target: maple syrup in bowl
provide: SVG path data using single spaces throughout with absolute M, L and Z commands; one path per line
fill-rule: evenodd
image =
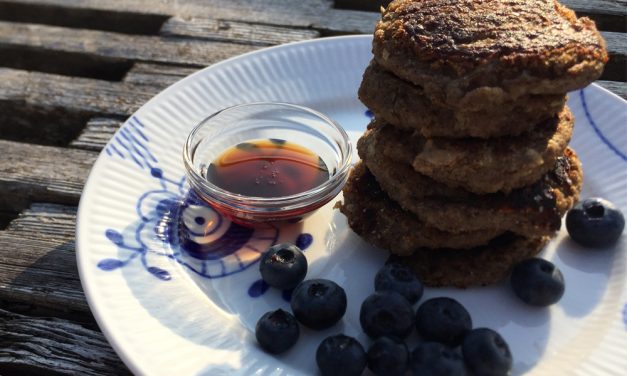
M 184 160 L 187 176 L 193 190 L 210 205 L 224 215 L 241 224 L 254 225 L 261 222 L 280 221 L 296 221 L 305 217 L 337 196 L 346 182 L 352 159 L 352 146 L 346 133 L 339 125 L 325 115 L 305 107 L 284 103 L 259 102 L 234 106 L 220 111 L 205 119 L 191 131 L 184 148 Z

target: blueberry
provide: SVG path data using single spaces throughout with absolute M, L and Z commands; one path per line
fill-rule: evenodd
M 380 291 L 389 290 L 397 292 L 403 296 L 412 304 L 416 303 L 422 297 L 423 291 L 423 284 L 415 275 L 409 267 L 396 263 L 389 263 L 379 270 L 375 277 L 375 291 Z
M 509 347 L 503 338 L 496 331 L 486 328 L 479 328 L 471 331 L 466 335 L 463 341 L 462 348 L 463 355 L 467 365 L 474 373 L 477 376 L 494 376 L 509 375 L 511 370 L 513 361 Z
M 560 270 L 552 263 L 546 260 L 539 258 L 531 258 L 522 261 L 515 265 L 512 271 L 510 282 L 514 293 L 523 301 L 528 304 L 536 306 L 547 306 L 555 303 L 560 300 L 565 290 L 564 279 Z
M 584 246 L 594 248 L 604 248 L 609 247 L 616 243 L 623 231 L 625 224 L 625 220 L 621 211 L 613 203 L 601 198 L 590 198 L 576 204 L 568 213 L 566 217 L 566 228 L 571 238 L 576 242 Z
M 299 327 L 297 322 L 293 315 L 279 308 L 278 310 L 268 312 L 261 317 L 257 323 L 255 331 L 256 338 L 261 347 L 266 351 L 273 354 L 278 354 L 286 351 L 292 347 L 297 341 L 300 333 Z
M 403 342 L 387 337 L 379 337 L 371 346 L 367 353 L 368 367 L 375 375 L 384 376 L 404 375 L 408 365 L 409 359 L 409 353 L 407 347 Z
M 456 346 L 460 344 L 464 336 L 472 327 L 472 321 L 469 313 L 460 303 L 453 299 L 444 297 L 430 299 L 421 304 L 416 313 L 416 328 L 420 334 L 425 340 L 439 342 L 451 346 Z
M 340 320 L 346 311 L 347 303 L 347 298 L 344 289 L 332 281 L 324 279 L 313 279 L 301 282 L 292 293 L 291 308 L 297 320 L 304 325 L 312 329 L 320 330 L 330 327 Z
M 457 352 L 443 344 L 435 342 L 424 342 L 415 347 L 411 354 L 410 367 L 411 374 L 415 376 L 463 376 L 467 374 L 463 358 Z
M 323 376 L 343 376 L 360 375 L 366 366 L 367 360 L 366 354 L 361 344 L 354 338 L 341 334 L 325 338 L 320 344 L 316 352 L 316 362 Z
M 292 289 L 304 280 L 308 267 L 307 261 L 302 251 L 294 245 L 288 244 L 278 244 L 269 248 L 261 258 L 259 266 L 262 278 L 267 284 L 273 287 L 286 290 Z
M 362 328 L 366 334 L 372 338 L 377 338 L 383 336 L 387 336 L 402 339 L 406 337 L 411 333 L 413 324 L 413 310 L 409 302 L 401 295 L 392 291 L 383 291 L 372 294 L 362 303 L 360 313 L 360 321 Z

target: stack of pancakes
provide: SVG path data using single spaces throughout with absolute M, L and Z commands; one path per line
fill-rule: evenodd
M 574 13 L 553 0 L 395 0 L 385 9 L 375 31 L 373 43 L 374 58 L 365 72 L 359 92 L 360 100 L 376 115 L 356 147 L 362 160 L 356 165 L 344 190 L 344 203 L 340 206 L 352 229 L 372 244 L 388 250 L 401 262 L 408 263 L 428 286 L 465 286 L 490 284 L 504 278 L 515 263 L 538 253 L 560 227 L 562 215 L 577 201 L 582 182 L 582 169 L 576 154 L 568 146 L 575 121 L 566 103 L 566 92 L 586 86 L 600 76 L 607 57 L 603 41 L 591 20 L 577 17 Z

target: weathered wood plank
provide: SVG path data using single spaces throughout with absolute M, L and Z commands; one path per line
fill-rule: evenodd
M 627 33 L 609 32 L 601 32 L 602 35 L 606 42 L 610 60 L 609 60 L 600 79 L 614 81 L 627 81 Z
M 88 173 L 98 154 L 90 151 L 43 146 L 0 140 L 0 149 L 2 153 L 0 160 L 0 208 L 18 211 L 28 206 L 30 202 L 42 201 L 69 204 L 77 204 Z
M 0 373 L 17 374 L 46 374 L 125 375 L 129 373 L 95 326 L 81 287 L 76 264 L 74 238 L 76 219 L 76 207 L 50 204 L 35 204 L 21 213 L 4 231 L 0 231 L 0 306 L 11 307 L 30 314 L 26 316 L 0 309 Z M 37 315 L 53 315 L 56 319 L 31 317 Z
M 123 83 L 134 85 L 132 87 L 141 87 L 152 94 L 156 94 L 161 90 L 185 77 L 197 71 L 199 68 L 183 66 L 146 63 L 136 63 L 128 72 L 124 78 Z M 117 130 L 123 124 L 125 117 L 97 117 L 89 119 L 78 137 L 70 142 L 70 146 L 75 148 L 98 151 L 102 149 Z M 137 107 L 142 103 L 136 103 Z
M 93 114 L 109 114 L 127 116 L 131 114 L 145 102 L 158 92 L 155 88 L 123 83 L 116 83 L 84 78 L 76 78 L 37 72 L 33 72 L 4 68 L 0 68 L 0 103 L 13 103 L 13 110 L 19 110 L 19 106 L 27 105 L 35 108 L 52 109 L 63 109 L 67 111 L 75 111 Z M 58 120 L 53 116 L 50 120 Z
M 13 375 L 35 375 L 39 374 L 54 375 L 130 375 L 130 373 L 111 348 L 102 333 L 62 319 L 26 316 L 0 309 L 0 374 Z
M 13 302 L 27 303 L 60 311 L 67 311 L 90 312 L 82 290 L 76 267 L 75 254 L 75 246 L 73 241 L 65 241 L 56 237 L 45 238 L 41 237 L 36 238 L 32 234 L 20 234 L 3 231 L 0 235 L 0 299 Z
M 199 66 L 205 66 L 248 51 L 259 48 L 254 46 L 205 40 L 201 41 L 184 38 L 164 38 L 156 36 L 141 36 L 91 30 L 73 29 L 60 27 L 7 22 L 0 22 L 0 49 L 18 46 L 22 48 L 37 49 L 48 51 L 83 54 L 88 57 L 96 57 L 122 59 L 137 61 L 170 63 L 175 64 Z
M 70 143 L 70 146 L 76 148 L 97 151 L 102 150 L 106 144 L 117 130 L 121 127 L 124 121 L 116 118 L 109 118 L 98 117 L 89 120 L 86 126 L 78 137 Z
M 159 89 L 162 89 L 195 72 L 199 70 L 199 68 L 174 65 L 155 64 L 147 63 L 136 63 L 127 73 L 123 81 L 132 84 L 153 86 Z
M 166 14 L 186 18 L 200 17 L 271 25 L 310 28 L 322 31 L 326 34 L 349 33 L 372 32 L 378 15 L 370 12 L 334 9 L 332 0 L 310 0 L 304 1 L 282 0 L 252 1 L 246 0 L 188 0 L 184 2 L 172 0 L 165 0 L 157 2 L 150 0 L 138 0 L 121 2 L 114 0 L 18 0 L 25 4 L 46 4 L 81 9 L 93 9 L 124 12 L 133 12 L 160 15 Z
M 0 308 L 11 312 L 29 316 L 48 317 L 56 317 L 76 323 L 88 329 L 99 330 L 98 326 L 95 319 L 90 311 L 72 311 L 68 310 L 62 305 L 50 308 L 50 307 L 39 306 L 37 302 L 19 302 L 0 299 Z
M 64 205 L 44 203 L 33 203 L 29 208 L 21 212 L 18 217 L 13 220 L 4 231 L 16 234 L 33 235 L 39 237 L 51 237 L 66 240 L 73 240 L 75 235 L 77 212 L 77 207 Z
M 0 231 L 0 301 L 9 303 L 3 306 L 18 306 L 21 302 L 29 311 L 52 314 L 57 317 L 72 317 L 88 323 L 88 328 L 64 320 L 28 317 L 0 310 L 0 366 L 0 371 L 10 374 L 84 374 L 88 375 L 111 374 L 128 374 L 128 372 L 108 345 L 102 335 L 94 326 L 78 277 L 73 239 L 75 231 L 76 207 L 46 204 L 35 204 L 11 223 L 5 231 Z
M 150 0 L 138 0 L 122 2 L 114 0 L 18 0 L 24 4 L 45 4 L 80 9 L 91 9 L 161 15 L 170 15 L 186 18 L 201 17 L 288 26 L 311 27 L 333 33 L 360 32 L 371 32 L 378 17 L 376 12 L 361 12 L 365 9 L 377 10 L 382 0 L 309 0 L 305 1 L 279 0 L 251 2 L 247 0 L 188 0 L 184 2 L 173 0 L 165 0 L 157 2 Z M 625 31 L 625 23 L 627 2 L 623 0 L 560 0 L 565 4 L 581 14 L 596 16 L 598 22 L 600 17 L 610 25 L 620 29 L 610 28 L 606 30 Z M 360 10 L 346 10 L 334 8 L 336 2 L 342 3 L 341 7 Z
M 318 31 L 310 29 L 276 26 L 255 23 L 251 23 L 210 18 L 198 18 L 184 19 L 180 17 L 171 17 L 162 27 L 160 34 L 166 36 L 191 37 L 199 39 L 215 40 L 219 41 L 252 44 L 263 46 L 273 45 L 315 38 L 321 36 Z
M 599 30 L 619 32 L 627 32 L 627 1 L 623 0 L 560 0 L 561 3 L 574 10 L 578 16 L 585 16 L 594 20 Z M 386 5 L 391 1 L 387 0 L 334 0 L 334 6 L 339 9 L 347 9 L 374 12 L 378 13 L 382 5 Z
M 89 308 L 85 299 L 78 276 L 74 260 L 74 243 L 61 243 L 54 240 L 33 240 L 31 237 L 0 233 L 0 284 L 0 299 L 13 302 L 33 304 L 39 307 L 45 307 L 51 310 L 73 312 L 89 312 Z M 54 267 L 60 267 L 63 260 L 72 266 L 74 270 L 54 270 Z M 19 256 L 11 257 L 11 253 L 19 253 Z M 31 247 L 25 255 L 26 247 Z M 51 258 L 58 258 L 58 260 L 51 260 Z M 71 256 L 65 256 L 68 252 Z
M 601 34 L 605 40 L 608 48 L 608 52 L 612 53 L 612 54 L 624 57 L 627 56 L 627 33 L 611 32 L 601 32 Z M 623 78 L 627 79 L 627 77 Z
M 81 312 L 88 313 L 89 309 L 82 290 L 77 270 L 74 239 L 76 219 L 76 207 L 50 204 L 33 204 L 29 209 L 22 212 L 4 231 L 0 231 L 0 300 L 34 305 L 58 311 Z
M 596 81 L 596 83 L 609 90 L 626 100 L 627 100 L 627 82 L 610 81 L 598 80 L 600 81 Z
M 609 15 L 615 15 L 623 17 L 627 17 L 627 1 L 623 0 L 596 0 L 592 1 L 588 0 L 558 0 L 563 4 L 579 13 Z
M 5 271 L 12 270 L 11 275 L 21 277 L 18 273 L 27 272 L 27 268 L 37 269 L 37 274 L 32 276 L 45 275 L 57 272 L 60 277 L 54 278 L 61 286 L 79 280 L 74 259 L 75 244 L 71 238 L 65 239 L 59 235 L 38 236 L 36 228 L 31 228 L 29 233 L 16 233 L 9 231 L 0 231 L 0 265 Z M 6 284 L 24 284 L 22 280 L 14 281 L 4 274 L 1 279 Z M 53 290 L 46 284 L 40 286 L 33 284 L 30 288 L 37 290 Z M 84 299 L 79 299 L 83 302 L 79 306 L 84 307 Z M 79 287 L 77 296 L 82 294 Z M 52 300 L 58 298 L 53 296 Z

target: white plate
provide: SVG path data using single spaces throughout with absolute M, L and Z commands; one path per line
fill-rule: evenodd
M 79 272 L 87 298 L 98 323 L 115 350 L 134 373 L 150 375 L 316 374 L 314 351 L 324 336 L 340 332 L 357 337 L 365 347 L 370 343 L 359 328 L 358 313 L 362 300 L 373 291 L 373 275 L 385 260 L 385 252 L 370 247 L 347 228 L 345 218 L 328 205 L 302 224 L 278 230 L 271 228 L 250 232 L 231 225 L 210 209 L 189 198 L 183 178 L 182 147 L 189 130 L 203 117 L 229 105 L 254 101 L 284 101 L 308 106 L 328 114 L 345 127 L 356 141 L 370 119 L 356 95 L 361 76 L 371 56 L 369 35 L 314 40 L 275 47 L 239 56 L 203 70 L 170 87 L 138 110 L 114 136 L 95 164 L 80 202 L 77 235 Z M 490 327 L 500 332 L 510 345 L 514 358 L 514 374 L 553 375 L 627 374 L 627 313 L 625 237 L 613 251 L 585 251 L 571 242 L 563 229 L 542 254 L 560 267 L 566 277 L 566 293 L 558 304 L 546 309 L 529 308 L 517 300 L 505 284 L 465 290 L 447 289 L 426 289 L 425 298 L 444 295 L 458 299 L 471 313 L 475 327 Z M 348 292 L 348 311 L 339 325 L 319 333 L 302 329 L 300 341 L 287 354 L 276 357 L 265 354 L 254 342 L 254 327 L 257 319 L 267 310 L 290 307 L 278 291 L 271 289 L 262 294 L 253 287 L 259 279 L 256 263 L 260 251 L 275 241 L 297 241 L 305 247 L 310 266 L 308 277 L 328 278 L 341 284 Z M 585 173 L 583 197 L 602 195 L 627 211 L 627 102 L 594 84 L 583 91 L 570 93 L 569 105 L 577 119 L 572 145 L 582 160 Z M 202 228 L 196 221 L 213 221 L 213 232 L 181 247 L 176 229 L 179 219 L 192 231 Z

